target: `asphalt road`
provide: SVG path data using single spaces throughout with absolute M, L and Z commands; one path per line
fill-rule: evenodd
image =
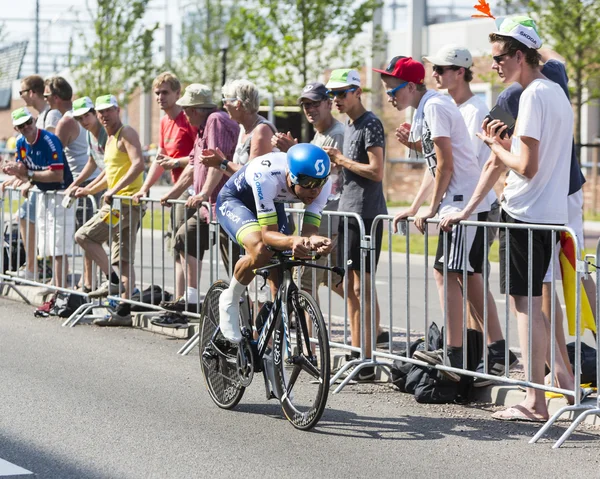
M 533 425 L 500 423 L 490 419 L 490 407 L 424 406 L 384 385 L 353 385 L 331 398 L 319 427 L 311 433 L 297 432 L 283 417 L 276 402 L 265 402 L 262 382 L 257 378 L 235 411 L 221 411 L 210 400 L 203 386 L 197 353 L 183 358 L 175 354 L 182 342 L 138 330 L 99 328 L 85 325 L 62 329 L 58 320 L 33 318 L 31 307 L 0 298 L 0 459 L 24 468 L 40 478 L 110 478 L 299 477 L 303 476 L 337 478 L 402 476 L 436 478 L 548 477 L 549 470 L 553 476 L 600 477 L 599 431 L 581 428 L 562 450 L 552 450 L 549 439 L 533 446 L 526 443 L 536 430 Z M 564 429 L 564 423 L 554 429 L 549 437 L 556 439 Z M 5 463 L 0 460 L 0 477 Z

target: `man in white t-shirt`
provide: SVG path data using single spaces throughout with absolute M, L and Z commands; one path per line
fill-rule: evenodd
M 571 106 L 560 86 L 546 78 L 540 71 L 540 56 L 538 50 L 542 43 L 533 19 L 522 16 L 500 19 L 497 32 L 490 34 L 493 59 L 492 66 L 504 83 L 518 82 L 524 89 L 519 101 L 519 115 L 512 141 L 499 138 L 508 127 L 498 120 L 484 123 L 484 132 L 478 135 L 491 147 L 493 155 L 485 166 L 477 188 L 470 202 L 462 212 L 449 216 L 442 221 L 441 228 L 448 228 L 454 222 L 468 218 L 495 183 L 505 169 L 510 169 L 502 197 L 502 221 L 510 224 L 531 223 L 554 225 L 567 223 L 568 218 L 567 203 L 568 185 L 573 128 L 573 114 Z M 548 231 L 532 231 L 532 256 L 528 252 L 528 230 L 511 229 L 509 243 L 510 254 L 507 258 L 507 239 L 504 230 L 500 231 L 501 287 L 508 286 L 511 299 L 511 308 L 517 317 L 520 343 L 525 369 L 531 368 L 531 376 L 526 379 L 537 384 L 544 384 L 546 354 L 549 343 L 550 323 L 542 311 L 542 285 L 552 254 L 552 234 Z M 503 420 L 546 421 L 548 413 L 544 390 L 527 388 L 526 399 L 518 405 L 496 413 L 492 417 Z M 572 391 L 574 383 L 560 353 L 556 356 L 555 371 L 559 387 Z M 531 351 L 528 344 L 529 326 L 533 329 Z M 509 260 L 510 278 L 503 277 Z M 532 281 L 530 285 L 528 266 L 531 262 Z M 532 291 L 532 303 L 528 304 L 529 287 Z M 533 314 L 529 318 L 529 306 Z
M 481 170 L 491 155 L 490 148 L 477 135 L 485 118 L 489 112 L 489 108 L 481 97 L 473 93 L 470 86 L 473 76 L 471 69 L 473 62 L 471 52 L 466 48 L 452 43 L 443 47 L 434 55 L 423 58 L 433 64 L 433 77 L 439 89 L 446 89 L 458 107 L 464 120 Z M 494 297 L 488 287 L 487 293 L 488 303 L 488 328 L 487 332 L 488 368 L 486 372 L 483 359 L 478 367 L 477 372 L 500 376 L 505 375 L 506 365 L 505 342 L 501 328 Z M 468 277 L 469 328 L 484 332 L 484 283 L 482 274 L 476 273 Z M 499 202 L 493 188 L 488 194 L 487 200 L 491 206 L 487 219 L 491 222 L 499 222 Z M 493 383 L 491 379 L 475 378 L 474 387 L 482 387 Z M 496 229 L 488 228 L 488 249 L 494 243 Z M 518 361 L 515 355 L 509 351 L 508 367 L 515 367 Z M 490 265 L 488 260 L 487 273 L 489 277 Z
M 406 57 L 394 57 L 385 70 L 379 70 L 388 95 L 388 100 L 397 110 L 402 111 L 410 107 L 416 108 L 410 133 L 414 144 L 418 139 L 429 170 L 425 172 L 421 186 L 410 208 L 394 218 L 395 230 L 399 221 L 414 216 L 416 227 L 423 233 L 427 227 L 426 220 L 437 215 L 443 216 L 463 209 L 471 197 L 478 181 L 480 169 L 466 125 L 456 105 L 446 96 L 434 91 L 428 91 L 424 85 L 425 69 L 421 63 Z M 461 282 L 465 265 L 468 274 L 481 273 L 483 261 L 483 228 L 456 224 L 448 235 L 440 233 L 434 268 L 434 275 L 442 308 L 447 318 L 447 356 L 440 350 L 415 352 L 415 357 L 431 364 L 441 364 L 458 368 L 463 367 L 463 336 L 462 331 L 463 307 Z M 490 205 L 486 200 L 473 211 L 470 219 L 474 221 L 486 221 Z M 456 373 L 443 371 L 445 375 L 456 382 L 461 378 Z M 419 208 L 430 198 L 429 206 L 423 213 L 419 213 Z M 447 281 L 443 281 L 445 268 L 447 272 Z

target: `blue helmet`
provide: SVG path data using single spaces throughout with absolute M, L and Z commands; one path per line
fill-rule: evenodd
M 288 169 L 292 184 L 301 186 L 307 188 L 315 188 L 322 187 L 326 182 L 329 176 L 331 166 L 329 157 L 323 149 L 315 145 L 307 143 L 301 143 L 291 147 L 287 153 Z

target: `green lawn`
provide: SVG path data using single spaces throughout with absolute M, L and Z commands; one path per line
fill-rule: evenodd
M 152 219 L 154 219 L 154 226 L 153 224 L 155 230 L 161 230 L 163 226 L 163 214 L 162 209 L 159 204 L 154 206 L 154 211 L 152 211 L 148 208 L 143 218 L 142 223 L 143 228 L 149 230 L 152 228 Z M 164 228 L 166 232 L 169 229 L 170 215 L 170 208 L 164 208 Z

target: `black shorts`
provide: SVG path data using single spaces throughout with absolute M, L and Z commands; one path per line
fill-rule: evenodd
M 529 261 L 528 252 L 528 229 L 509 229 L 509 294 L 517 296 L 528 296 L 528 265 Z M 550 263 L 552 250 L 552 233 L 548 231 L 532 230 L 532 296 L 541 296 L 544 277 Z M 506 293 L 506 230 L 500 227 L 500 283 L 501 293 Z M 524 222 L 517 220 L 504 211 L 501 211 L 501 222 L 512 224 L 523 224 Z M 547 225 L 550 227 L 555 225 Z
M 341 268 L 348 262 L 348 269 L 360 271 L 361 247 L 361 237 L 358 222 L 355 218 L 348 218 L 348 235 L 346 239 L 344 235 L 344 219 L 340 218 L 338 231 L 337 252 L 337 263 Z M 379 221 L 374 239 L 375 259 L 376 267 L 379 261 L 382 246 L 383 222 Z M 370 235 L 373 219 L 363 219 L 366 235 Z M 371 273 L 371 252 L 368 251 L 366 256 L 365 273 Z M 347 240 L 348 247 L 348 257 L 344 259 L 345 245 Z
M 475 273 L 482 273 L 485 247 L 484 242 L 484 227 L 467 226 L 458 224 L 453 226 L 451 231 L 447 233 L 448 267 L 448 272 L 457 273 L 463 273 L 465 252 L 467 255 L 467 272 L 469 275 Z M 440 231 L 434 265 L 434 269 L 443 272 L 444 266 L 444 232 Z M 472 215 L 468 221 L 479 221 L 483 222 L 487 221 L 488 216 L 488 212 L 483 212 Z

